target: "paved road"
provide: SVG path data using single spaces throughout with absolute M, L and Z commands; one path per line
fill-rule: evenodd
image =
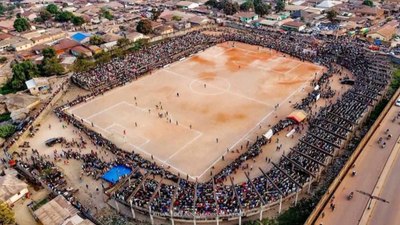
M 334 194 L 331 200 L 335 207 L 333 211 L 328 203 L 315 224 L 318 225 L 336 225 L 340 224 L 347 225 L 358 225 L 363 215 L 367 218 L 371 216 L 367 224 L 374 225 L 378 224 L 393 225 L 400 224 L 400 193 L 400 181 L 397 171 L 400 171 L 400 161 L 397 154 L 393 149 L 398 150 L 400 144 L 396 143 L 400 136 L 400 118 L 394 124 L 392 120 L 400 111 L 400 107 L 392 106 L 390 110 L 356 161 L 354 168 L 356 172 L 356 176 L 352 176 L 351 171 L 343 180 Z M 375 194 L 390 201 L 390 204 L 375 202 L 371 210 L 367 210 L 369 198 L 355 191 L 358 190 Z M 378 138 L 388 136 L 384 133 L 388 128 L 392 137 L 390 140 L 386 140 L 386 147 L 382 149 L 378 143 Z M 348 200 L 347 198 L 350 192 L 354 192 L 354 199 Z M 395 153 L 390 158 L 391 152 Z M 386 164 L 388 167 L 384 170 Z M 393 161 L 393 165 L 389 164 Z
M 371 214 L 368 220 L 368 225 L 383 224 L 387 225 L 396 224 L 400 224 L 400 181 L 399 177 L 400 165 L 400 154 L 397 154 L 396 160 L 391 168 L 386 180 L 386 182 L 382 187 L 381 192 L 379 196 L 390 201 L 390 204 L 387 204 L 377 201 L 375 205 L 371 210 Z M 396 145 L 400 148 L 400 144 Z

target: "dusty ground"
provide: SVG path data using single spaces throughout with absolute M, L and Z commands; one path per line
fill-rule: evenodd
M 273 125 L 292 111 L 292 104 L 304 97 L 311 89 L 308 81 L 314 78 L 314 72 L 323 68 L 287 57 L 273 51 L 236 43 L 236 47 L 232 48 L 230 43 L 213 47 L 190 58 L 179 62 L 121 88 L 116 89 L 85 104 L 81 104 L 72 109 L 73 113 L 87 118 L 91 116 L 95 125 L 99 131 L 108 127 L 107 131 L 114 134 L 107 137 L 123 146 L 128 146 L 127 150 L 140 151 L 129 144 L 141 145 L 148 154 L 141 154 L 149 158 L 152 153 L 157 159 L 161 158 L 169 164 L 190 170 L 193 166 L 193 173 L 205 173 L 201 180 L 210 178 L 206 168 L 216 162 L 215 167 L 216 173 L 246 150 L 240 150 L 240 145 L 250 140 L 254 141 L 256 136 L 264 133 Z M 96 181 L 90 177 L 79 178 L 81 165 L 80 161 L 70 160 L 68 166 L 62 162 L 56 164 L 65 174 L 69 185 L 80 189 L 76 196 L 86 207 L 90 207 L 95 214 L 101 215 L 100 210 L 110 210 L 104 201 L 105 197 L 101 191 L 97 192 L 96 188 L 101 189 L 101 180 Z M 33 138 L 28 138 L 32 148 L 38 149 L 41 154 L 49 155 L 52 159 L 54 149 L 61 152 L 60 144 L 48 149 L 44 144 L 46 140 L 53 137 L 63 136 L 70 140 L 79 138 L 80 134 L 71 126 L 63 126 L 52 112 L 43 119 L 40 129 Z M 295 145 L 301 135 L 297 134 L 292 138 L 285 138 L 285 131 L 273 138 L 273 144 L 263 146 L 263 153 L 252 162 L 248 161 L 255 168 L 260 167 L 267 171 L 271 165 L 265 163 L 265 156 L 277 161 L 283 153 L 287 154 L 290 146 Z M 168 110 L 172 122 L 179 121 L 178 125 L 167 122 L 165 118 L 159 120 L 155 105 L 162 101 L 163 111 Z M 58 105 L 85 93 L 73 85 Z M 110 160 L 115 156 L 90 144 L 82 152 L 96 151 L 106 160 Z M 340 85 L 336 75 L 331 80 L 331 86 L 339 92 L 343 93 L 347 87 Z M 245 181 L 244 170 L 239 170 L 234 176 L 236 184 Z M 283 150 L 277 152 L 275 142 L 278 137 L 283 145 Z M 259 175 L 259 169 L 248 170 L 251 177 Z M 237 149 L 240 153 L 225 153 L 229 147 L 233 150 Z M 324 100 L 319 100 L 315 109 L 326 104 Z M 18 214 L 27 208 L 23 205 L 19 209 L 14 208 Z M 280 102 L 279 107 L 274 112 L 274 105 Z M 28 219 L 19 224 L 31 224 Z M 219 159 L 225 154 L 225 162 Z M 176 97 L 176 92 L 180 92 L 180 98 Z M 203 133 L 194 141 L 199 132 Z M 123 133 L 124 127 L 126 131 L 125 139 Z M 233 146 L 238 139 L 242 141 Z M 219 144 L 215 139 L 217 135 L 219 139 Z M 262 119 L 261 129 L 258 124 Z M 28 150 L 28 157 L 32 151 Z M 272 210 L 268 214 L 277 212 Z M 21 152 L 22 148 L 15 151 Z M 137 121 L 137 126 L 133 125 Z
M 235 43 L 225 43 L 210 48 L 187 59 L 177 62 L 150 75 L 84 103 L 71 108 L 69 112 L 82 119 L 90 125 L 93 123 L 95 129 L 126 150 L 140 151 L 147 159 L 152 157 L 161 164 L 171 167 L 173 171 L 182 174 L 189 174 L 190 178 L 208 179 L 211 166 L 223 167 L 228 160 L 222 163 L 222 155 L 227 154 L 227 150 L 240 150 L 248 141 L 253 142 L 256 136 L 265 133 L 277 113 L 283 118 L 291 112 L 290 106 L 275 112 L 274 108 L 278 103 L 280 108 L 289 103 L 293 103 L 306 96 L 310 81 L 316 77 L 316 73 L 320 74 L 323 68 L 308 62 L 303 62 L 271 50 L 245 44 Z

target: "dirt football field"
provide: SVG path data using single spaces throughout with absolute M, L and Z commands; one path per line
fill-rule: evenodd
M 252 143 L 255 139 L 255 131 L 262 125 L 266 132 L 268 121 L 274 114 L 274 106 L 288 104 L 289 99 L 299 101 L 308 94 L 303 90 L 317 74 L 321 74 L 323 67 L 307 62 L 303 62 L 272 50 L 240 43 L 227 42 L 212 47 L 204 51 L 165 67 L 126 85 L 115 89 L 84 103 L 68 109 L 68 112 L 83 120 L 90 126 L 120 147 L 128 151 L 135 151 L 148 159 L 152 158 L 164 167 L 188 176 L 193 179 L 208 176 L 209 169 L 222 160 L 222 156 L 229 150 L 245 146 L 248 141 Z

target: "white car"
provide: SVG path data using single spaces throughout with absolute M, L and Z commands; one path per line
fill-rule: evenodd
M 396 100 L 398 101 L 395 102 L 395 105 L 400 107 L 400 98 Z

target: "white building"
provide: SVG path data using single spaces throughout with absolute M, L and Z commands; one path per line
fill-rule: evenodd
M 192 2 L 188 1 L 180 1 L 176 3 L 176 5 L 178 8 L 187 9 L 193 9 L 199 7 L 199 4 L 197 3 Z
M 14 203 L 24 196 L 29 192 L 28 189 L 28 185 L 24 182 L 18 179 L 13 175 L 9 174 L 4 175 L 6 176 L 0 176 L 0 201 L 2 201 L 10 205 Z

